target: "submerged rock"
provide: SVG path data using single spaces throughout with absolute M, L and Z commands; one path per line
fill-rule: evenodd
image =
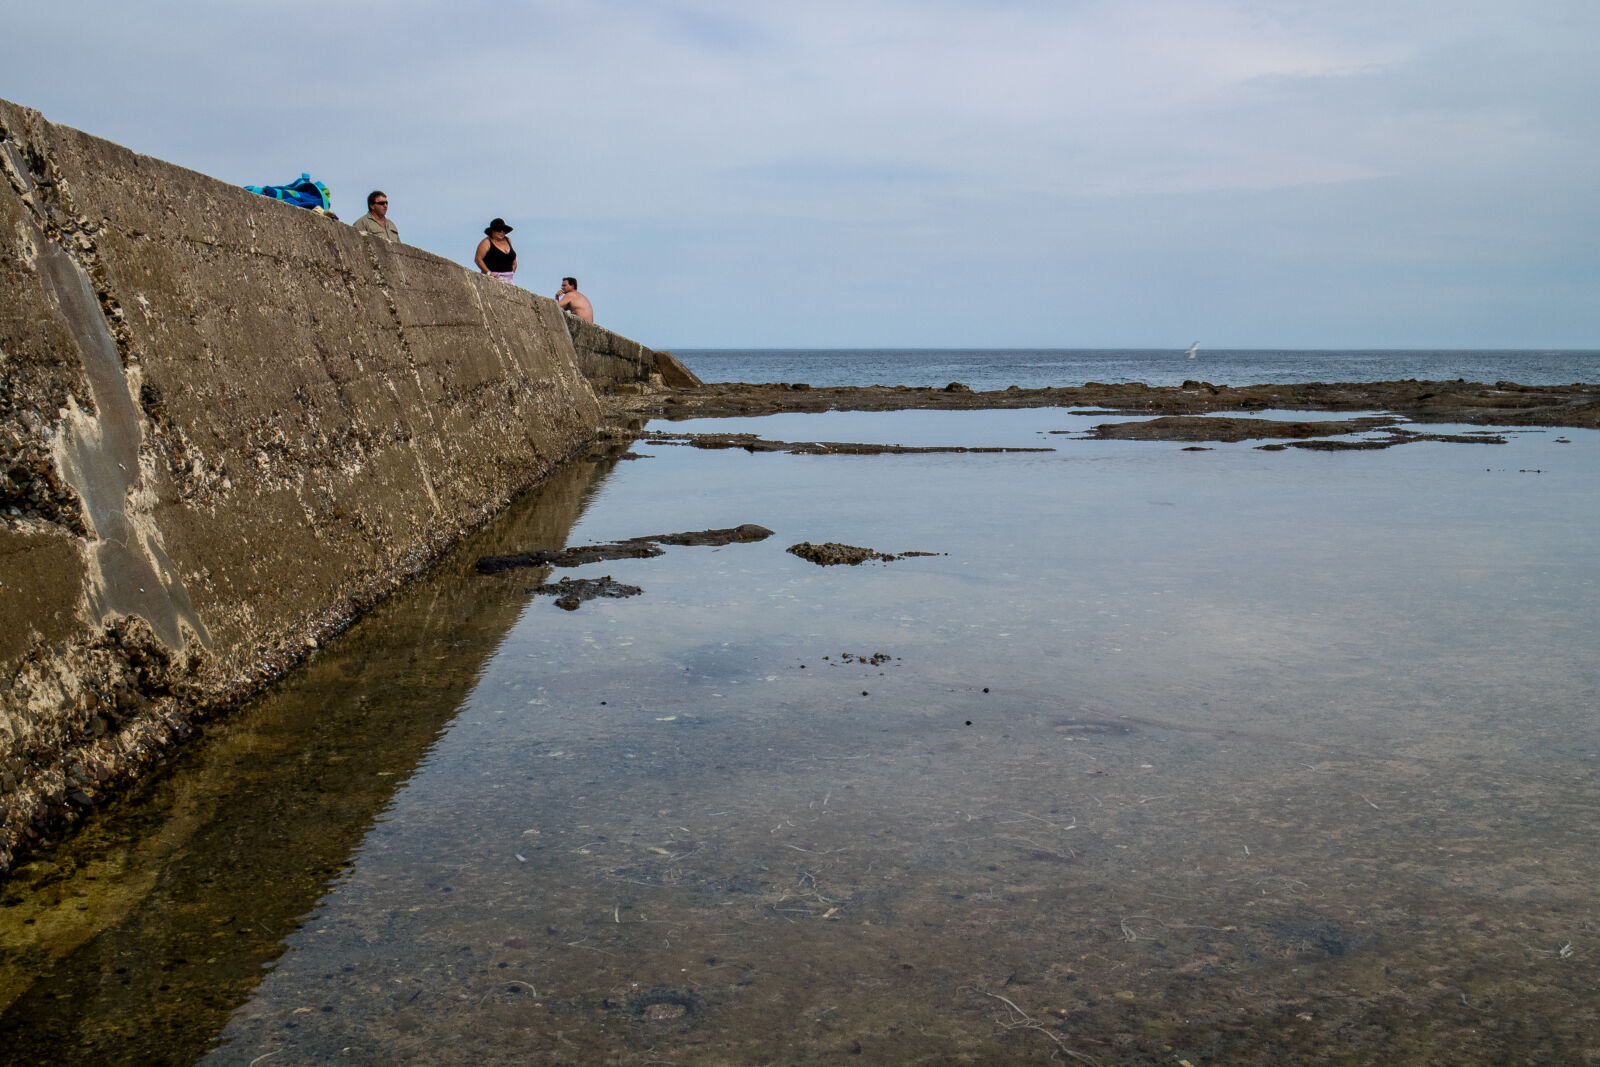
M 653 444 L 682 445 L 709 450 L 742 449 L 751 453 L 781 452 L 798 455 L 841 455 L 925 454 L 946 453 L 1030 453 L 1055 451 L 1050 447 L 983 446 L 944 445 L 912 446 L 897 444 L 822 441 L 794 442 L 766 440 L 752 433 L 669 433 L 662 431 L 652 431 L 641 438 Z
M 636 537 L 614 542 L 552 550 L 481 557 L 475 566 L 480 574 L 493 574 L 520 567 L 573 567 L 600 561 L 633 558 L 650 558 L 664 554 L 659 545 L 696 546 L 720 546 L 729 544 L 758 542 L 772 535 L 772 531 L 755 524 L 742 524 L 738 527 Z
M 1086 436 L 1097 439 L 1237 442 L 1252 439 L 1307 439 L 1390 430 L 1401 422 L 1397 417 L 1373 416 L 1341 420 L 1297 421 L 1215 416 L 1164 416 L 1136 422 L 1105 423 L 1097 425 Z
M 705 546 L 719 546 L 734 543 L 752 543 L 764 540 L 772 535 L 773 531 L 756 524 L 742 524 L 736 527 L 692 532 L 657 535 L 646 538 L 629 539 L 672 545 Z
M 1504 436 L 1485 431 L 1466 434 L 1429 434 L 1405 428 L 1398 417 L 1368 416 L 1339 420 L 1285 420 L 1199 415 L 1174 415 L 1137 421 L 1098 424 L 1085 437 L 1095 439 L 1237 442 L 1254 439 L 1272 439 L 1272 443 L 1257 446 L 1260 451 L 1281 451 L 1289 447 L 1327 451 L 1377 450 L 1401 444 L 1425 441 L 1456 443 L 1506 443 Z M 1381 433 L 1385 436 L 1348 441 L 1337 439 L 1346 435 Z
M 884 553 L 868 548 L 831 542 L 814 545 L 809 542 L 801 542 L 790 547 L 785 551 L 822 566 L 845 564 L 853 566 L 870 560 L 891 561 L 914 556 L 928 556 L 936 553 L 912 551 L 895 554 Z
M 563 578 L 559 582 L 533 588 L 527 591 L 534 595 L 548 595 L 556 597 L 556 605 L 567 611 L 577 610 L 582 602 L 599 597 L 624 598 L 642 594 L 642 588 L 617 582 L 608 575 L 597 579 L 585 579 Z
M 842 564 L 857 565 L 867 560 L 889 558 L 871 549 L 831 542 L 815 545 L 808 542 L 802 542 L 788 547 L 787 552 L 822 566 Z
M 492 574 L 515 568 L 548 566 L 573 567 L 589 563 L 626 558 L 649 558 L 663 554 L 663 550 L 646 542 L 619 542 L 617 543 L 582 546 L 567 549 L 482 557 L 477 561 L 476 568 L 480 574 Z

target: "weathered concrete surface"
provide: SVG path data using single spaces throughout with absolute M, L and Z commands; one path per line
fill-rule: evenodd
M 696 388 L 704 383 L 670 353 L 649 349 L 638 342 L 568 314 L 566 319 L 581 370 L 597 390 L 612 392 L 630 389 L 648 389 L 653 386 L 671 389 Z
M 408 246 L 370 240 L 342 224 L 44 121 L 38 113 L 0 100 L 0 868 L 191 731 L 194 719 L 261 686 L 592 438 L 599 414 L 556 303 Z

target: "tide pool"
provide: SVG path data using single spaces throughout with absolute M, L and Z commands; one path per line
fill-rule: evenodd
M 1097 416 L 1030 411 L 805 414 L 671 424 L 677 432 L 750 431 L 771 439 L 1048 447 L 1045 453 L 802 456 L 636 443 L 632 458 L 575 465 L 180 759 L 169 774 L 11 884 L 0 920 L 1 1027 L 17 1057 L 216 1063 L 817 1063 L 858 1054 L 867 1062 L 1294 1063 L 1580 1061 L 1598 1030 L 1594 811 L 1600 802 L 1599 501 L 1600 432 L 1511 431 L 1506 445 L 1414 443 L 1379 451 L 1323 452 L 1079 439 Z M 745 524 L 775 531 L 762 543 L 669 548 L 659 557 L 478 576 L 476 556 Z M 567 611 L 525 589 L 561 577 L 611 577 L 644 592 Z M 802 540 L 929 554 L 825 569 L 784 551 Z

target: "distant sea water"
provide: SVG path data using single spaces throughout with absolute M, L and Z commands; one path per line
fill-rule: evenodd
M 1218 385 L 1286 384 L 1404 380 L 1510 381 L 1531 386 L 1600 382 L 1600 350 L 1339 350 L 1201 349 L 1190 359 L 1184 349 L 678 349 L 673 353 L 705 382 L 785 382 L 827 386 L 901 385 L 927 387 L 959 382 L 975 390 L 1079 386 L 1089 382 L 1112 383 L 1142 382 L 1154 386 L 1174 386 L 1192 378 Z

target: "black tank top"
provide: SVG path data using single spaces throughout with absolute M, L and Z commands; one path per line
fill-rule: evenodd
M 514 271 L 516 258 L 514 247 L 508 253 L 500 251 L 491 240 L 489 249 L 484 253 L 484 263 L 488 270 L 501 273 Z

